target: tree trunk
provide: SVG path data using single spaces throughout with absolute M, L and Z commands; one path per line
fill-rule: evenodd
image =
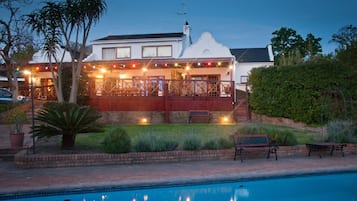
M 75 144 L 75 140 L 76 136 L 75 134 L 63 134 L 62 137 L 62 149 L 66 149 L 73 148 Z

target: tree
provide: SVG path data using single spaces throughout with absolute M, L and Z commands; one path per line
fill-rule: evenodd
M 274 53 L 276 60 L 276 65 L 285 65 L 301 63 L 306 57 L 310 58 L 317 55 L 322 52 L 320 43 L 321 39 L 314 37 L 311 33 L 307 35 L 305 40 L 301 35 L 297 34 L 297 32 L 291 28 L 283 27 L 277 30 L 272 33 L 274 35 L 271 40 Z
M 339 29 L 338 33 L 333 34 L 332 37 L 331 42 L 334 42 L 338 44 L 338 48 L 336 50 L 336 58 L 342 62 L 345 63 L 350 66 L 356 66 L 357 68 L 357 27 L 352 25 L 348 25 Z
M 58 58 L 57 51 L 58 48 L 63 48 L 69 52 L 71 56 L 72 79 L 70 96 L 68 101 L 72 103 L 76 103 L 77 99 L 80 76 L 82 68 L 82 61 L 86 55 L 86 45 L 92 25 L 98 22 L 101 16 L 106 9 L 106 4 L 104 0 L 67 0 L 63 2 L 46 2 L 45 6 L 36 11 L 32 12 L 28 17 L 27 21 L 35 31 L 44 37 L 45 43 L 43 47 L 49 57 L 56 55 L 55 59 L 59 70 L 61 70 L 63 65 L 63 56 Z M 58 92 L 57 97 L 60 102 L 63 101 L 63 94 L 60 88 L 61 84 L 61 72 L 57 72 L 57 82 Z
M 309 58 L 311 58 L 318 55 L 322 52 L 322 48 L 320 44 L 321 39 L 320 37 L 316 38 L 313 34 L 309 33 L 309 35 L 308 33 L 305 40 L 305 44 L 306 56 Z
M 27 16 L 27 23 L 31 25 L 33 30 L 39 35 L 43 36 L 43 41 L 42 48 L 47 57 L 49 61 L 49 65 L 51 72 L 55 89 L 56 95 L 58 102 L 64 102 L 62 87 L 62 71 L 63 61 L 66 51 L 60 51 L 61 46 L 63 46 L 61 36 L 61 31 L 59 25 L 62 14 L 61 16 L 62 7 L 58 4 L 51 2 L 46 2 L 45 6 L 44 6 L 38 11 L 33 12 Z M 53 63 L 54 61 L 57 65 L 57 72 L 55 71 Z
M 5 65 L 7 73 L 8 85 L 9 89 L 13 92 L 14 96 L 13 97 L 14 102 L 18 101 L 17 100 L 18 92 L 18 85 L 17 78 L 19 74 L 19 65 L 29 60 L 28 58 L 32 57 L 33 51 L 30 51 L 30 49 L 34 50 L 33 38 L 26 26 L 24 26 L 24 20 L 20 14 L 20 7 L 31 3 L 31 1 L 25 0 L 2 0 L 0 3 L 1 12 L 8 14 L 8 19 L 0 19 L 0 55 Z M 27 55 L 25 59 L 24 55 Z
M 331 42 L 335 42 L 339 44 L 338 50 L 345 50 L 350 47 L 354 47 L 357 46 L 357 27 L 352 25 L 347 25 L 339 29 L 338 33 L 333 34 Z

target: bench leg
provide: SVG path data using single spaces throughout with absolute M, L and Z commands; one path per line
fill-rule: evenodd
M 242 149 L 239 150 L 239 151 L 241 163 L 243 162 Z
M 331 149 L 330 152 L 330 156 L 332 156 L 335 149 L 335 146 L 333 144 L 330 149 Z
M 278 160 L 277 151 L 277 149 L 275 148 L 271 149 L 269 149 L 267 159 L 271 158 L 270 157 L 270 153 L 276 154 L 275 155 L 275 159 Z

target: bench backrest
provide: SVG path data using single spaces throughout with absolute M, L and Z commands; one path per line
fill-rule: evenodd
M 269 146 L 269 141 L 268 136 L 263 134 L 247 135 L 242 135 L 236 134 L 233 136 L 234 140 L 235 146 L 239 146 L 250 147 L 248 146 L 254 147 L 265 146 Z
M 203 110 L 191 110 L 190 112 L 189 110 L 190 116 L 209 116 L 209 114 L 210 116 L 209 111 Z

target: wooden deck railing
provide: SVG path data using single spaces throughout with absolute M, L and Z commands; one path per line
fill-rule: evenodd
M 151 79 L 105 79 L 102 83 L 98 82 L 92 86 L 90 90 L 92 96 L 166 96 L 200 96 L 223 97 L 233 97 L 233 86 L 234 86 L 232 81 L 210 80 L 173 80 Z M 165 92 L 165 85 L 167 85 L 167 92 Z

